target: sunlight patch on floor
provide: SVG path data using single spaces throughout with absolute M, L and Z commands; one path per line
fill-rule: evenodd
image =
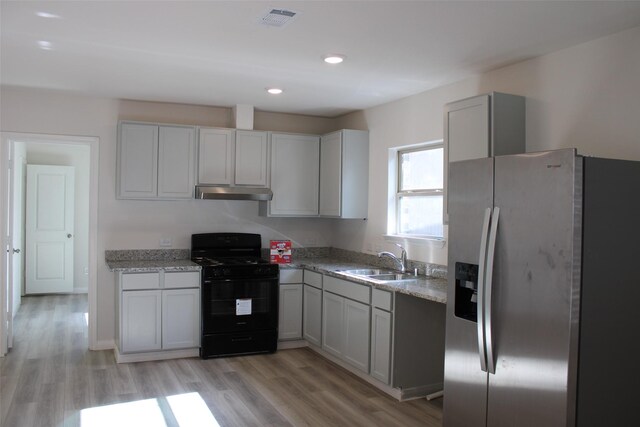
M 141 426 L 150 427 L 166 427 L 170 426 L 189 427 L 219 427 L 218 423 L 198 392 L 189 393 L 158 398 L 135 401 L 85 409 L 80 412 L 80 427 L 87 427 L 137 427 Z

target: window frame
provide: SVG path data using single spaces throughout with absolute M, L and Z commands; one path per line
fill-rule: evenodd
M 401 227 L 401 199 L 404 197 L 442 196 L 444 210 L 444 176 L 441 188 L 402 190 L 402 155 L 408 153 L 438 149 L 443 149 L 443 163 L 444 161 L 444 140 L 435 141 L 408 146 L 395 148 L 393 153 L 395 166 L 390 174 L 390 178 L 394 180 L 394 197 L 389 199 L 394 201 L 393 214 L 394 219 L 393 224 L 394 232 L 387 236 L 390 237 L 395 236 L 407 239 L 445 241 L 445 235 L 444 222 L 441 236 L 421 234 L 404 234 L 400 233 Z

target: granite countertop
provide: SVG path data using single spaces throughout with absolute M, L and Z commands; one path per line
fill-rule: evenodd
M 298 258 L 291 264 L 281 264 L 280 267 L 284 269 L 295 268 L 302 268 L 314 271 L 334 277 L 364 284 L 369 285 L 375 288 L 405 294 L 439 303 L 446 303 L 447 299 L 447 279 L 424 276 L 418 276 L 415 280 L 409 281 L 380 283 L 380 282 L 343 274 L 339 270 L 373 268 L 368 264 L 345 262 L 344 260 L 328 258 Z
M 146 249 L 142 250 L 109 250 L 105 251 L 105 260 L 107 265 L 111 271 L 138 272 L 149 272 L 161 270 L 170 271 L 201 271 L 201 266 L 195 263 L 190 260 L 190 251 L 187 249 L 173 249 L 167 250 Z
M 340 270 L 355 269 L 379 268 L 381 267 L 367 262 L 371 259 L 355 256 L 348 252 L 338 252 L 336 256 L 325 256 L 328 254 L 309 251 L 303 256 L 295 257 L 293 264 L 280 264 L 280 269 L 303 268 L 334 277 L 368 285 L 375 288 L 404 294 L 440 303 L 446 303 L 447 297 L 447 280 L 442 277 L 435 277 L 420 275 L 414 280 L 381 282 L 343 274 Z M 111 250 L 105 251 L 105 260 L 110 271 L 137 272 L 148 272 L 161 270 L 170 271 L 201 271 L 201 266 L 189 260 L 189 249 L 178 249 L 176 250 Z
M 120 260 L 116 261 L 112 260 L 107 261 L 107 265 L 111 271 L 138 272 L 148 272 L 160 270 L 171 271 L 201 271 L 201 266 L 187 259 L 180 259 L 178 260 Z

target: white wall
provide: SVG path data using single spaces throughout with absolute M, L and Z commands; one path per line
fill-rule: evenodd
M 381 237 L 386 231 L 387 177 L 388 148 L 443 138 L 443 105 L 448 102 L 492 91 L 512 93 L 526 96 L 526 136 L 527 152 L 572 147 L 577 147 L 580 154 L 625 159 L 640 160 L 640 26 L 626 31 L 493 71 L 485 74 L 377 107 L 345 116 L 338 120 L 338 128 L 370 129 L 370 166 L 369 221 L 357 223 L 338 223 L 333 246 L 352 250 L 374 252 L 380 247 L 393 250 L 389 243 L 384 243 Z M 447 246 L 409 245 L 408 251 L 410 259 L 446 264 Z
M 172 237 L 174 248 L 190 248 L 190 234 L 204 232 L 227 231 L 253 232 L 262 234 L 265 248 L 269 239 L 291 239 L 295 246 L 328 246 L 332 239 L 332 221 L 317 219 L 278 219 L 258 217 L 258 202 L 224 201 L 132 201 L 115 199 L 116 143 L 118 119 L 155 121 L 182 124 L 231 127 L 231 109 L 225 108 L 115 100 L 82 96 L 55 91 L 2 86 L 0 90 L 0 121 L 1 131 L 99 137 L 98 258 L 98 291 L 97 336 L 100 345 L 109 345 L 114 336 L 114 274 L 108 271 L 103 257 L 105 249 L 144 249 L 159 248 L 159 238 Z M 334 120 L 293 115 L 257 113 L 263 126 L 275 122 L 286 131 L 317 133 L 335 130 Z

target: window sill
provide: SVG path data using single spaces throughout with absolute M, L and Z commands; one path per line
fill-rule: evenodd
M 408 242 L 414 244 L 421 245 L 425 245 L 440 248 L 444 248 L 447 242 L 445 238 L 429 237 L 421 237 L 406 235 L 383 235 L 384 239 L 391 242 Z

